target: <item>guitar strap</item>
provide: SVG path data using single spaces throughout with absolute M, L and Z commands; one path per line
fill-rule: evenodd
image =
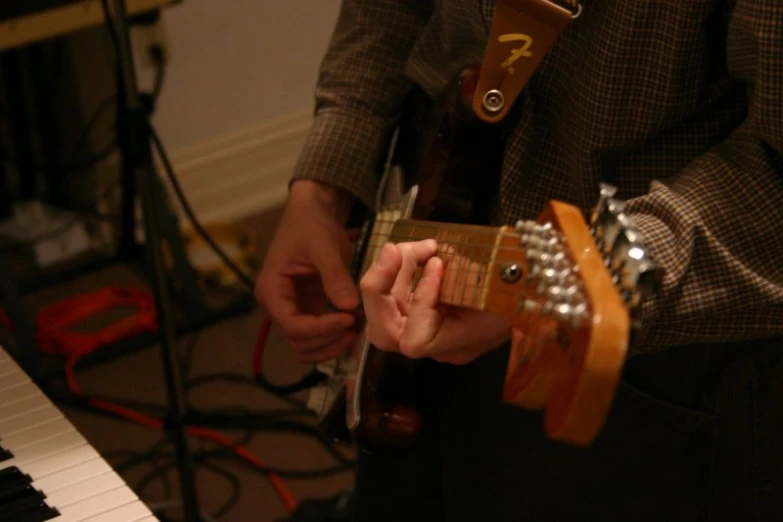
M 581 15 L 582 9 L 581 0 L 497 0 L 496 10 L 482 64 L 477 87 L 473 101 L 473 110 L 479 118 L 490 123 L 498 122 L 504 118 L 536 70 L 569 22 Z

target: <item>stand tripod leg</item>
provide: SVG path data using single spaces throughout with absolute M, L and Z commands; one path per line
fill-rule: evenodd
M 113 0 L 113 28 L 116 39 L 119 73 L 119 89 L 118 104 L 124 104 L 118 114 L 126 114 L 128 119 L 117 123 L 128 127 L 128 149 L 122 152 L 129 153 L 127 167 L 132 167 L 131 171 L 138 186 L 143 212 L 147 250 L 153 278 L 152 283 L 155 300 L 163 366 L 169 405 L 169 420 L 166 431 L 174 445 L 182 497 L 183 514 L 187 522 L 201 521 L 193 465 L 187 437 L 187 412 L 180 370 L 181 366 L 176 342 L 174 320 L 162 250 L 161 215 L 156 187 L 158 181 L 153 164 L 149 122 L 138 91 L 131 47 L 127 11 L 125 0 Z
M 158 228 L 154 183 L 155 174 L 153 169 L 148 166 L 140 165 L 137 170 L 137 178 L 143 208 L 145 229 L 148 245 L 148 251 L 154 278 L 153 285 L 159 329 L 161 337 L 163 365 L 170 411 L 167 432 L 175 448 L 176 460 L 178 465 L 185 520 L 195 522 L 200 520 L 194 472 L 187 436 L 186 409 L 180 371 L 181 366 L 173 326 L 173 320 L 163 258 L 160 248 L 161 238 Z

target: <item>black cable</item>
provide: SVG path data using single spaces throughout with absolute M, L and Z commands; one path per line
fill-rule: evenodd
M 261 467 L 224 450 L 210 450 L 193 451 L 194 462 L 204 458 L 227 460 L 237 460 L 247 466 L 251 469 L 264 475 L 272 473 L 282 478 L 293 479 L 309 479 L 322 478 L 344 472 L 353 470 L 354 464 L 351 462 L 318 469 L 291 469 L 268 466 Z M 154 479 L 154 473 L 150 472 L 145 477 L 142 486 L 146 487 L 148 482 Z M 164 456 L 173 457 L 173 454 L 166 452 L 159 455 Z
M 101 4 L 105 19 L 105 26 L 108 32 L 113 44 L 114 48 L 117 49 L 120 47 L 118 36 L 116 32 L 114 27 L 111 22 L 111 10 L 109 6 L 108 0 L 101 0 Z
M 152 471 L 161 474 L 162 486 L 165 497 L 170 497 L 172 493 L 171 483 L 167 475 L 161 472 L 161 465 L 159 459 L 163 450 L 168 442 L 165 437 L 153 445 L 148 449 L 142 452 L 137 452 L 129 450 L 121 450 L 109 452 L 105 452 L 101 455 L 109 462 L 113 457 L 128 455 L 128 459 L 112 466 L 113 470 L 120 475 L 140 465 L 147 464 L 151 465 L 153 469 Z M 132 488 L 137 495 L 141 496 L 138 489 Z
M 250 292 L 254 292 L 255 284 L 252 278 L 241 270 L 228 256 L 203 227 L 189 203 L 175 174 L 167 153 L 153 125 L 148 123 L 149 133 L 171 184 L 181 205 L 193 227 L 202 238 L 241 282 L 245 284 Z
M 164 498 L 171 498 L 172 492 L 168 474 L 175 464 L 172 451 L 164 449 L 170 444 L 165 437 L 142 453 L 124 450 L 105 453 L 107 459 L 119 455 L 129 454 L 131 458 L 113 467 L 116 472 L 121 473 L 141 464 L 151 464 L 154 468 L 144 475 L 132 488 L 139 497 L 143 497 L 146 489 L 158 478 L 162 481 L 164 490 L 163 494 Z M 231 486 L 231 496 L 210 515 L 212 519 L 216 520 L 230 512 L 238 502 L 241 497 L 241 484 L 236 475 L 211 463 L 209 459 L 232 457 L 231 449 L 223 447 L 219 447 L 212 450 L 201 450 L 194 453 L 194 461 L 198 467 L 203 467 L 227 480 Z M 249 431 L 236 440 L 236 444 L 244 446 L 250 442 L 254 434 Z M 162 463 L 160 459 L 166 459 Z
M 146 450 L 139 452 L 128 450 L 119 450 L 111 452 L 107 452 L 103 453 L 103 457 L 108 461 L 109 459 L 127 454 L 129 458 L 114 465 L 113 470 L 119 474 L 124 473 L 134 468 L 143 463 L 147 462 L 152 458 L 162 453 L 169 441 L 164 437 L 161 437 L 161 439 Z
M 185 344 L 184 349 L 180 348 L 180 353 L 182 353 L 182 361 L 183 369 L 182 374 L 185 380 L 184 386 L 187 391 L 188 388 L 189 376 L 192 370 L 195 353 L 199 337 L 197 333 L 193 333 L 188 339 Z
M 88 399 L 84 397 L 74 395 L 70 392 L 64 393 L 61 391 L 50 388 L 46 388 L 46 393 L 54 403 L 60 406 L 69 407 L 113 418 L 117 418 L 115 414 L 96 407 L 90 404 Z M 120 406 L 136 410 L 143 413 L 149 413 L 153 415 L 159 415 L 165 413 L 166 407 L 158 403 L 128 399 L 120 399 L 100 394 L 92 394 L 89 398 L 102 400 L 114 403 Z
M 192 378 L 186 384 L 186 388 L 191 389 L 213 383 L 223 381 L 249 385 L 254 387 L 258 387 L 258 379 L 244 375 L 231 373 L 214 373 Z M 312 415 L 312 411 L 308 409 L 303 401 L 289 395 L 274 394 L 277 398 L 300 410 L 300 413 Z
M 292 470 L 267 467 L 261 469 L 264 473 L 274 472 L 285 478 L 318 478 L 351 468 L 355 465 L 354 461 L 341 454 L 333 442 L 326 437 L 317 427 L 303 422 L 281 419 L 276 419 L 267 412 L 236 412 L 204 411 L 192 410 L 188 424 L 208 428 L 230 430 L 252 430 L 252 432 L 282 432 L 314 437 L 321 445 L 339 464 L 329 468 L 310 470 Z M 134 455 L 126 461 L 118 464 L 118 470 L 125 470 L 133 467 L 150 458 L 159 447 L 154 447 L 142 453 Z M 89 412 L 115 419 L 128 420 L 113 413 L 92 406 L 85 400 L 81 400 L 68 404 Z M 204 454 L 203 452 L 193 452 L 193 455 Z M 208 453 L 220 455 L 221 451 Z M 222 452 L 228 451 L 225 447 Z
M 198 465 L 211 471 L 217 475 L 222 476 L 229 482 L 232 488 L 232 494 L 226 502 L 211 513 L 211 518 L 216 520 L 230 513 L 239 501 L 241 497 L 241 483 L 236 475 L 228 471 L 211 464 L 208 459 L 204 459 L 197 456 L 196 460 Z
M 298 480 L 307 480 L 324 478 L 354 470 L 354 464 L 340 464 L 329 467 L 318 469 L 305 469 L 303 470 L 282 468 L 270 466 L 259 466 L 243 459 L 238 459 L 241 463 L 249 469 L 265 475 L 274 474 L 283 479 Z M 213 458 L 220 459 L 226 459 L 237 458 L 226 455 L 217 455 Z
M 282 419 L 271 419 L 268 414 L 250 413 L 241 416 L 234 412 L 227 413 L 218 411 L 208 412 L 197 412 L 194 413 L 194 424 L 205 427 L 228 430 L 235 429 L 246 429 L 261 430 L 271 432 L 284 432 L 312 437 L 337 461 L 345 466 L 353 466 L 356 462 L 347 458 L 338 450 L 336 444 L 330 439 L 316 426 L 298 421 Z

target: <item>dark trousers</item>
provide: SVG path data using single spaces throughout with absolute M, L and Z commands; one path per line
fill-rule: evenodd
M 653 355 L 635 356 L 630 360 L 605 428 L 591 448 L 572 448 L 545 438 L 541 414 L 505 405 L 500 400 L 507 350 L 500 349 L 465 367 L 431 364 L 422 393 L 427 405 L 426 427 L 418 448 L 403 459 L 363 453 L 360 457 L 356 488 L 357 522 L 541 522 L 545 521 L 656 522 L 734 522 L 783 520 L 783 364 L 783 341 L 778 339 L 738 346 L 687 347 Z

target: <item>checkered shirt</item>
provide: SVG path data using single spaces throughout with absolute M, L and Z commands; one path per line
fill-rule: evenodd
M 506 149 L 497 211 L 500 221 L 534 218 L 551 198 L 569 202 L 587 211 L 596 199 L 599 181 L 613 183 L 666 271 L 664 287 L 644 308 L 645 327 L 637 349 L 649 352 L 695 343 L 720 343 L 783 335 L 783 18 L 783 0 L 584 0 L 584 13 L 567 27 L 519 100 L 523 109 Z M 314 122 L 292 178 L 318 180 L 346 190 L 371 207 L 378 184 L 376 164 L 385 153 L 386 137 L 396 108 L 414 82 L 434 97 L 465 65 L 481 62 L 494 10 L 493 0 L 344 0 L 334 34 L 323 60 L 315 92 Z

